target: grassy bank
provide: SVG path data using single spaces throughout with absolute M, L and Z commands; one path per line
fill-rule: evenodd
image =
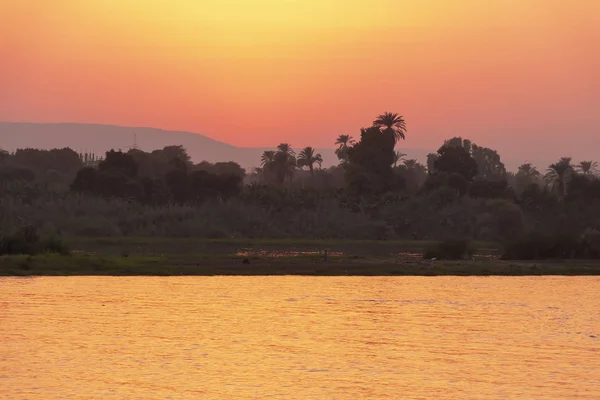
M 191 255 L 200 256 L 204 255 L 219 256 L 248 254 L 253 255 L 274 256 L 312 254 L 321 252 L 326 249 L 332 254 L 342 254 L 349 257 L 357 256 L 385 258 L 397 255 L 409 255 L 420 256 L 424 251 L 432 246 L 436 242 L 421 240 L 391 240 L 387 241 L 365 240 L 334 240 L 296 239 L 259 239 L 237 238 L 208 239 L 202 238 L 171 238 L 137 237 L 93 238 L 71 237 L 64 240 L 71 249 L 82 252 L 109 255 L 165 255 L 172 256 Z M 495 244 L 483 242 L 474 242 L 473 246 L 479 255 L 492 255 L 499 254 L 500 248 Z
M 0 276 L 57 276 L 96 275 L 119 276 L 149 275 L 154 276 L 175 276 L 188 275 L 203 276 L 226 275 L 286 275 L 331 276 L 474 276 L 579 275 L 600 275 L 600 262 L 514 262 L 502 261 L 483 256 L 476 256 L 474 261 L 429 261 L 401 255 L 381 257 L 350 255 L 331 255 L 326 263 L 319 254 L 310 254 L 266 256 L 253 255 L 248 257 L 225 254 L 214 254 L 122 255 L 75 253 L 69 256 L 49 254 L 33 256 L 4 256 L 0 258 Z M 244 258 L 248 258 L 249 264 L 241 262 Z

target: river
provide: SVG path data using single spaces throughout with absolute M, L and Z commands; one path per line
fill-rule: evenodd
M 600 277 L 298 277 L 64 277 L 0 279 L 0 399 L 145 399 L 595 399 L 600 399 Z

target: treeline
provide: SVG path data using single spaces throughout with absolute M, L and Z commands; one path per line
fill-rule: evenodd
M 104 159 L 95 166 L 84 167 L 78 171 L 70 187 L 72 191 L 89 195 L 107 198 L 123 198 L 147 204 L 158 205 L 166 205 L 172 203 L 201 203 L 210 198 L 219 198 L 225 200 L 240 194 L 245 172 L 238 164 L 229 162 L 212 164 L 205 162 L 195 165 L 190 160 L 185 150 L 180 146 L 171 146 L 149 153 L 138 150 L 131 150 L 126 153 L 112 150 L 106 153 Z
M 239 195 L 246 172 L 235 162 L 222 162 L 213 164 L 205 162 L 193 164 L 183 146 L 168 146 L 148 153 L 137 149 L 132 149 L 126 152 L 111 150 L 101 157 L 91 154 L 79 154 L 69 148 L 48 150 L 30 149 L 20 149 L 11 155 L 2 150 L 0 160 L 0 178 L 2 183 L 19 182 L 35 182 L 56 187 L 74 192 L 107 198 L 123 198 L 149 204 L 164 205 L 171 203 L 200 202 L 210 197 L 226 198 Z
M 530 164 L 522 164 L 515 173 L 507 172 L 498 152 L 459 137 L 446 140 L 435 153 L 429 154 L 425 165 L 394 150 L 397 142 L 404 139 L 407 131 L 404 119 L 397 114 L 385 113 L 376 118 L 370 127 L 362 129 L 356 141 L 349 135 L 340 135 L 335 142 L 339 166 L 321 169 L 322 157 L 310 146 L 295 152 L 291 145 L 284 143 L 262 155 L 259 167 L 247 174 L 236 162 L 194 164 L 182 146 L 170 146 L 150 152 L 133 149 L 126 151 L 110 151 L 102 156 L 79 154 L 70 149 L 44 151 L 32 149 L 17 150 L 14 154 L 0 152 L 0 180 L 1 227 L 6 231 L 14 230 L 27 223 L 53 234 L 108 235 L 291 237 L 385 239 L 433 239 L 460 238 L 498 241 L 505 246 L 507 258 L 592 257 L 600 246 L 600 181 L 596 175 L 597 162 L 585 161 L 575 164 L 567 156 L 552 164 L 542 173 Z

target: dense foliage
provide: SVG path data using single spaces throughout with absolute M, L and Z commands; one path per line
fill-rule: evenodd
M 11 154 L 0 150 L 0 226 L 6 234 L 15 235 L 26 226 L 34 226 L 46 235 L 123 236 L 284 237 L 387 239 L 439 239 L 450 243 L 448 248 L 433 249 L 432 253 L 467 254 L 463 240 L 497 241 L 505 245 L 505 258 L 596 257 L 600 254 L 600 181 L 596 175 L 597 162 L 581 161 L 577 166 L 567 156 L 551 164 L 543 174 L 530 164 L 523 164 L 515 173 L 507 172 L 498 153 L 459 137 L 446 140 L 438 151 L 429 155 L 426 166 L 395 151 L 396 143 L 407 135 L 406 123 L 399 114 L 385 113 L 374 119 L 372 126 L 362 129 L 356 142 L 350 135 L 340 135 L 335 142 L 340 165 L 326 169 L 321 168 L 322 158 L 311 146 L 295 152 L 290 144 L 284 143 L 262 155 L 259 167 L 247 174 L 236 162 L 210 163 L 193 163 L 182 146 L 170 146 L 150 152 L 133 149 L 125 152 L 111 150 L 101 157 L 91 154 L 78 154 L 70 149 L 41 150 L 21 149 Z M 460 244 L 448 242 L 451 238 L 461 238 Z

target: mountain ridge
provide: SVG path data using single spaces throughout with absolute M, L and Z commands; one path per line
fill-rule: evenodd
M 99 155 L 111 150 L 126 150 L 136 145 L 144 151 L 150 151 L 170 145 L 183 145 L 194 162 L 207 161 L 212 163 L 222 161 L 236 161 L 244 168 L 249 169 L 260 165 L 260 157 L 265 150 L 272 150 L 276 147 L 239 147 L 212 138 L 204 134 L 193 132 L 147 127 L 122 126 L 109 124 L 66 122 L 16 122 L 0 121 L 0 148 L 11 151 L 21 148 L 36 148 L 45 149 L 69 147 L 78 152 L 93 152 Z M 315 148 L 317 152 L 321 153 L 324 159 L 323 167 L 337 165 L 338 161 L 333 148 Z M 425 163 L 426 155 L 431 151 L 422 149 L 397 149 L 408 154 L 408 158 L 414 158 Z
M 259 166 L 262 153 L 266 150 L 273 150 L 277 147 L 240 147 L 214 139 L 205 134 L 186 131 L 138 126 L 123 126 L 110 124 L 69 122 L 18 122 L 0 121 L 0 148 L 11 151 L 21 148 L 36 148 L 45 149 L 69 147 L 78 152 L 94 152 L 99 156 L 112 149 L 125 151 L 133 147 L 136 140 L 139 148 L 145 151 L 152 151 L 170 145 L 183 145 L 194 162 L 208 161 L 212 163 L 224 161 L 235 161 L 248 170 Z M 519 165 L 529 161 L 541 171 L 556 160 L 547 159 L 521 160 L 500 155 L 508 171 L 516 171 Z M 396 148 L 401 152 L 407 154 L 406 158 L 413 158 L 426 165 L 427 154 L 436 150 L 416 148 Z M 316 152 L 322 154 L 324 168 L 339 164 L 334 148 L 315 148 Z

